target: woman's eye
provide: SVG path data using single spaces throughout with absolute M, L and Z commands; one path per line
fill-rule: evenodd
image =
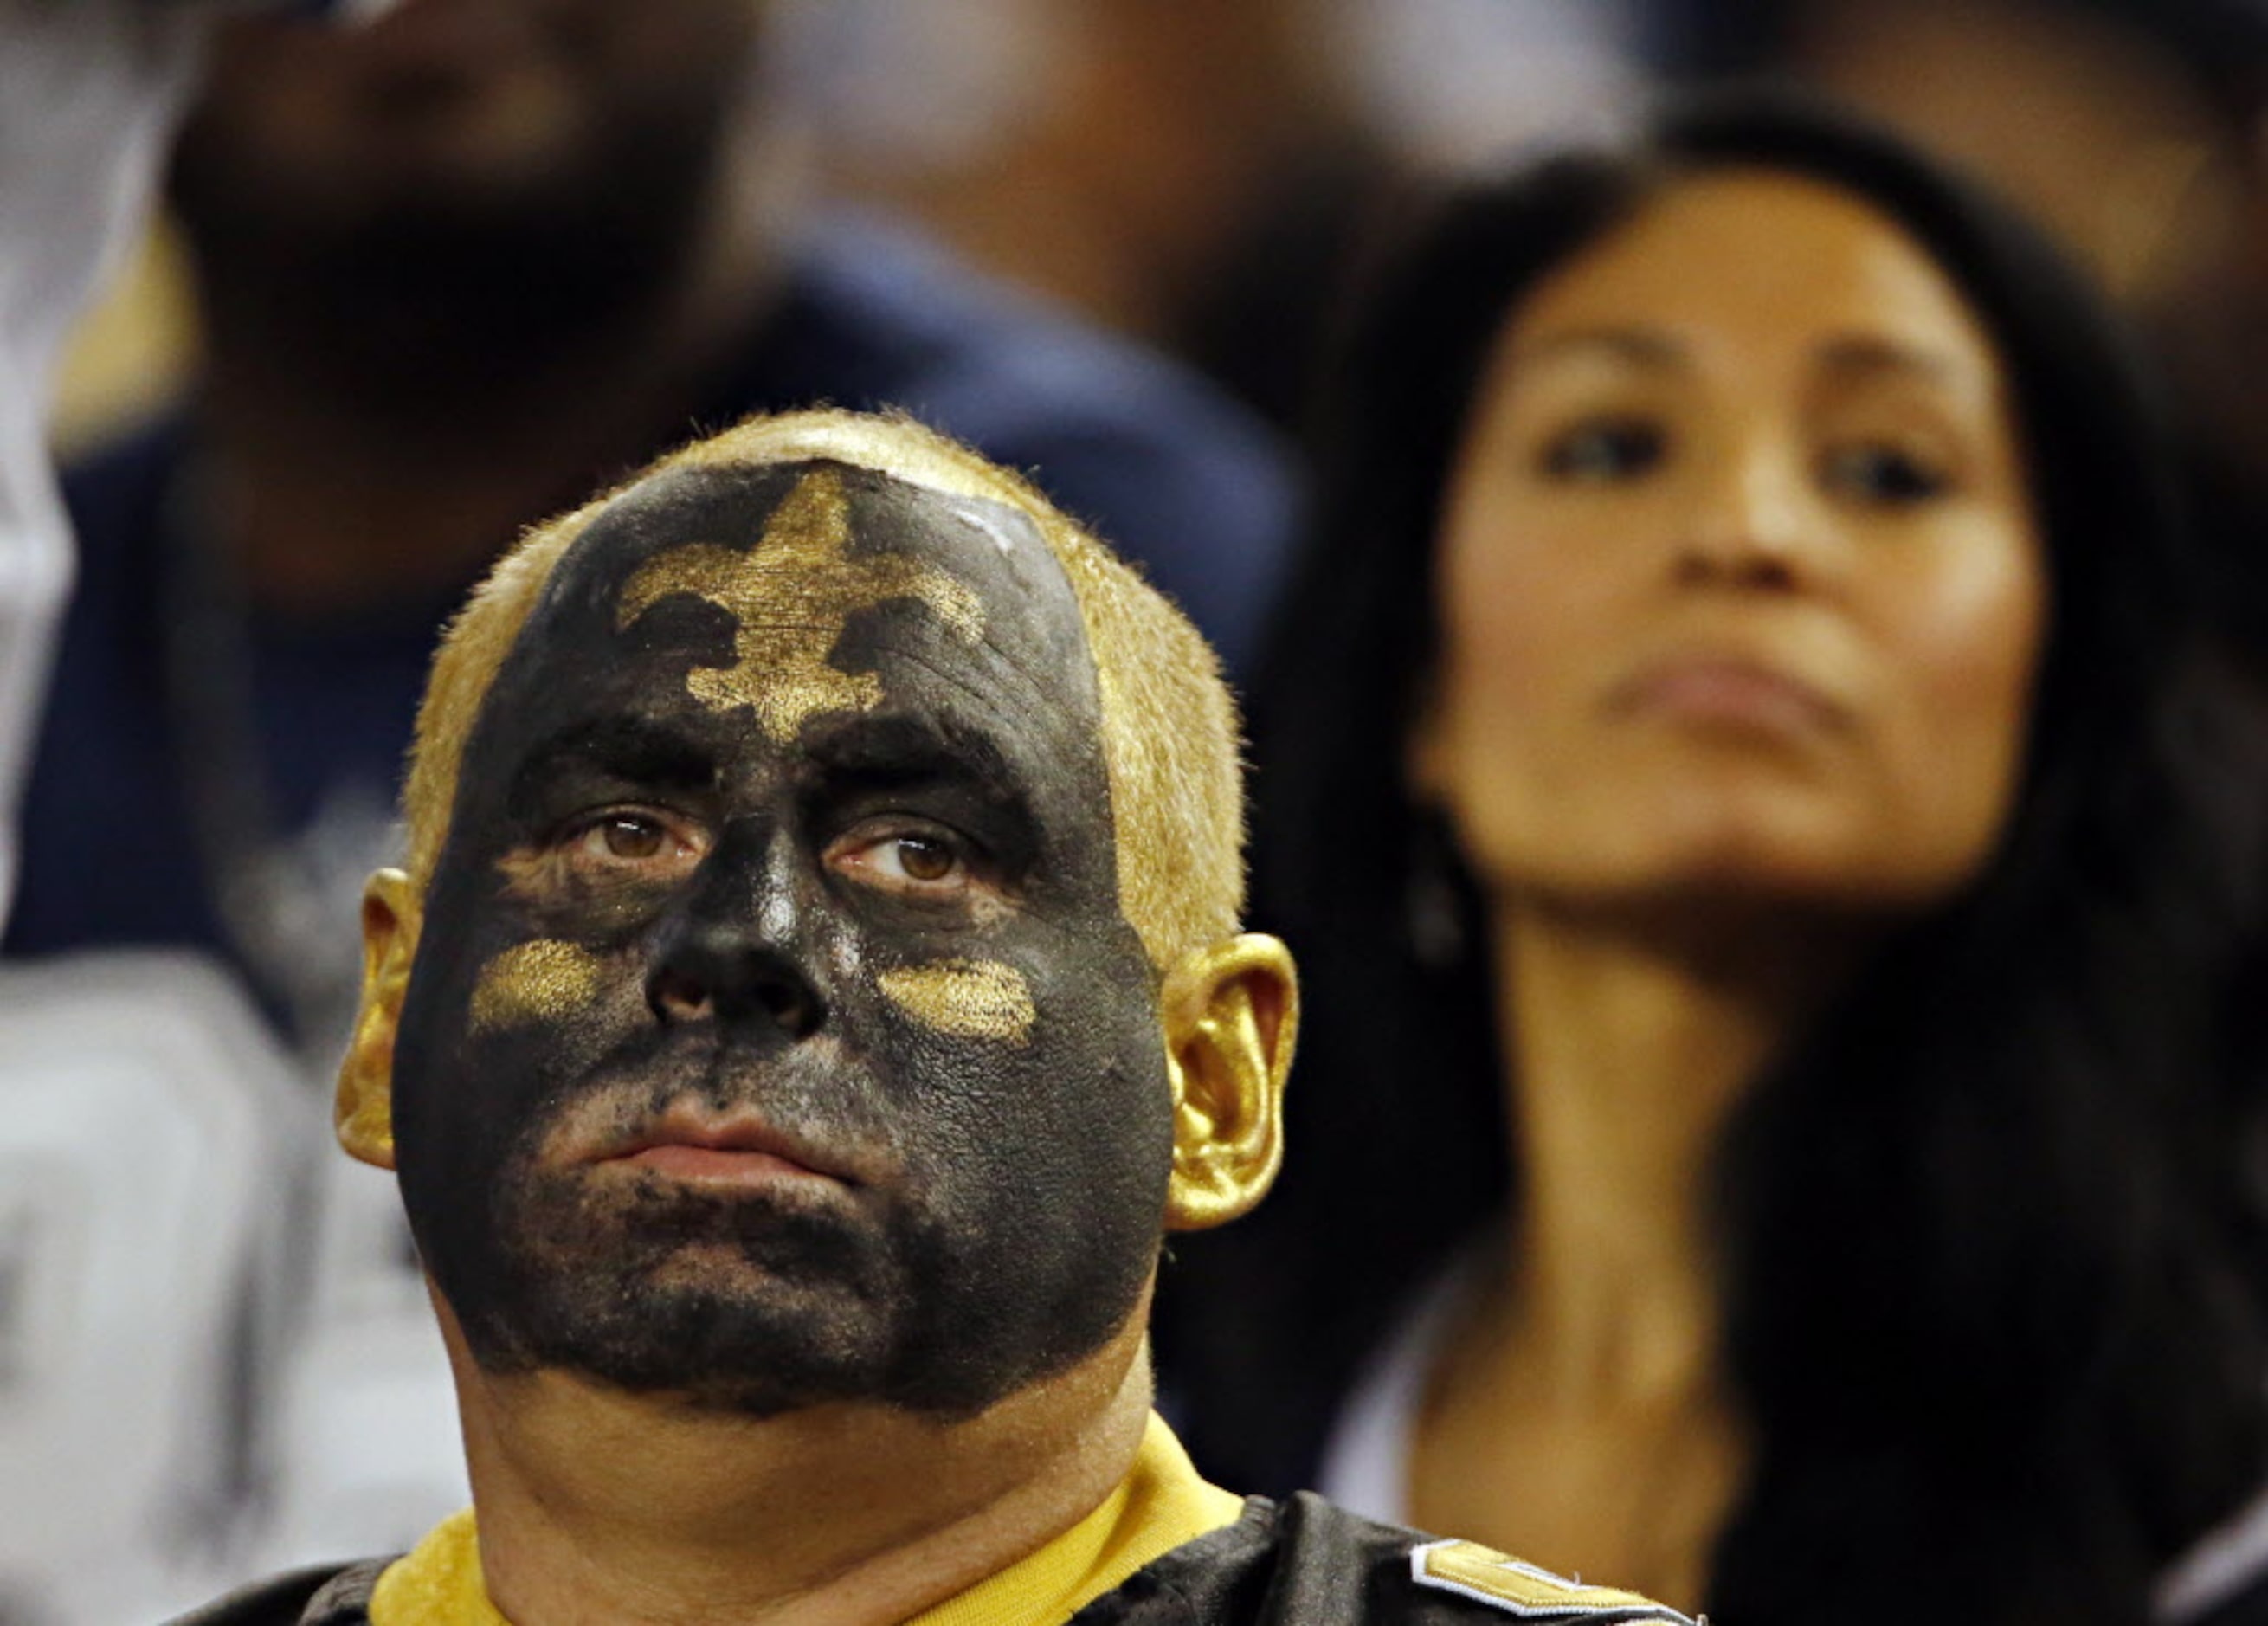
M 1662 461 L 1668 447 L 1668 436 L 1660 426 L 1643 420 L 1617 418 L 1580 424 L 1553 437 L 1544 447 L 1538 462 L 1543 472 L 1554 479 L 1586 484 L 1605 484 L 1633 478 L 1652 470 Z
M 1948 491 L 1952 481 L 1934 460 L 1890 444 L 1862 444 L 1833 449 L 1824 456 L 1822 472 L 1822 482 L 1831 490 L 1874 506 L 1901 506 L 1926 502 Z

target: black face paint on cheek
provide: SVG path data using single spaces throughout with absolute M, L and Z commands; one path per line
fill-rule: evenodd
M 404 1196 L 423 1255 L 482 1364 L 501 1370 L 550 1365 L 759 1414 L 841 1397 L 963 1414 L 1079 1360 L 1118 1332 L 1138 1303 L 1156 1253 L 1173 1135 L 1151 966 L 1117 906 L 1115 846 L 1096 685 L 1075 598 L 1043 542 L 1022 514 L 829 463 L 666 475 L 619 499 L 569 551 L 492 689 L 465 757 L 453 822 L 432 886 L 396 1052 L 395 1127 Z M 838 838 L 902 815 L 967 835 L 983 864 L 983 888 L 940 897 L 887 886 L 825 857 Z M 761 1127 L 769 1146 L 833 1177 L 718 1187 L 650 1171 L 618 1155 L 684 1121 Z M 698 862 L 583 873 L 557 854 L 587 800 L 652 802 L 703 834 Z

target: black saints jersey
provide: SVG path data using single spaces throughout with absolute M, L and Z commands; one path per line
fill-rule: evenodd
M 1473 1543 L 1436 1540 L 1351 1515 L 1307 1492 L 1281 1504 L 1252 1497 L 1237 1522 L 1174 1549 L 1070 1617 L 1079 1626 L 1476 1626 L 1512 1620 L 1539 1626 L 1695 1626 L 1685 1615 L 1632 1594 L 1579 1584 Z M 173 1626 L 367 1626 L 370 1593 L 387 1560 L 299 1573 L 252 1587 L 175 1622 Z

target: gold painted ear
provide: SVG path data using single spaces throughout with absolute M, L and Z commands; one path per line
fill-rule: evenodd
M 1255 1207 L 1273 1183 L 1282 1158 L 1282 1096 L 1293 1051 L 1298 1010 L 1297 977 L 1288 950 L 1274 937 L 1247 934 L 1192 953 L 1166 978 L 1161 1003 L 1175 1122 L 1174 1163 L 1166 1208 L 1168 1230 L 1204 1230 L 1234 1219 Z
M 365 958 L 360 1002 L 351 1041 L 341 1067 L 335 1102 L 335 1130 L 342 1147 L 357 1160 L 391 1171 L 395 1165 L 391 1110 L 392 1071 L 394 1041 L 416 944 L 417 915 L 409 878 L 401 870 L 388 868 L 374 873 L 366 887 L 361 911 Z

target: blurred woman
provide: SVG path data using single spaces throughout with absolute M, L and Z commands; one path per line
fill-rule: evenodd
M 2143 1621 L 2179 1556 L 2243 1504 L 2262 1475 L 2268 1347 L 2244 1264 L 2253 1238 L 2221 1084 L 2219 980 L 2240 903 L 2180 763 L 2173 690 L 2188 646 L 2162 456 L 2127 358 L 2080 283 L 2015 221 L 1886 137 L 1804 107 L 1748 99 L 1689 107 L 1632 152 L 1568 156 L 1455 201 L 1386 276 L 1358 332 L 1335 409 L 1324 535 L 1292 601 L 1258 735 L 1261 894 L 1303 962 L 1308 1011 L 1284 1188 L 1244 1227 L 1184 1246 L 1167 1284 L 1160 1343 L 1198 1459 L 1233 1483 L 1319 1486 L 1362 1510 L 1512 1546 L 1561 1570 L 1602 1572 L 1740 1626 L 1813 1620 Z

